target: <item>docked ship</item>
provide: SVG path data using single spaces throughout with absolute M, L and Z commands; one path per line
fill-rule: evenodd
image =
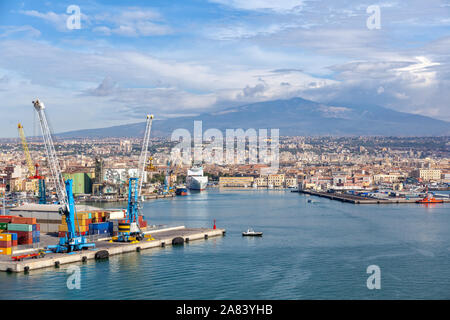
M 208 177 L 203 175 L 203 168 L 200 166 L 193 166 L 192 168 L 188 170 L 187 174 L 186 183 L 187 188 L 193 190 L 205 190 L 208 182 Z

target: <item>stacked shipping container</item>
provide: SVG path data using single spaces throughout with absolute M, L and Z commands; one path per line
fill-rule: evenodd
M 5 254 L 10 255 L 18 245 L 31 245 L 34 243 L 40 243 L 40 226 L 36 222 L 36 218 L 26 218 L 14 216 L 0 216 L 0 254 Z
M 110 219 L 110 211 L 91 211 L 89 212 L 78 212 L 76 215 L 75 228 L 77 232 L 81 235 L 96 234 L 103 234 L 108 233 L 112 234 L 113 230 L 113 224 L 108 222 Z M 65 217 L 63 216 L 61 220 L 61 224 L 59 227 L 59 237 L 64 237 L 68 231 L 68 229 Z

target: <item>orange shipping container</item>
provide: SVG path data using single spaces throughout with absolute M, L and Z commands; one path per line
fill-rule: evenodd
M 12 239 L 12 235 L 10 234 L 0 234 L 0 241 L 11 241 Z
M 12 252 L 11 248 L 0 248 L 0 254 L 5 255 L 11 255 L 12 253 Z
M 11 223 L 18 224 L 36 224 L 36 218 L 32 218 L 18 217 L 12 217 L 11 222 Z

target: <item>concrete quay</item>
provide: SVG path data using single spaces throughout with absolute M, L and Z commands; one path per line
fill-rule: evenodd
M 125 202 L 127 201 L 127 197 L 123 197 L 105 198 L 100 198 L 92 197 L 94 198 L 88 197 L 90 198 L 78 199 L 77 198 L 77 203 L 83 203 L 87 202 L 90 203 L 95 202 L 99 203 L 120 202 Z M 173 198 L 176 196 L 173 192 L 169 194 L 154 194 L 144 195 L 144 201 L 149 200 L 160 199 L 169 198 Z
M 109 242 L 110 237 L 95 242 L 97 248 L 69 254 L 65 253 L 53 254 L 55 253 L 46 254 L 44 258 L 30 259 L 26 259 L 22 261 L 13 261 L 10 256 L 3 256 L 0 260 L 0 271 L 20 273 L 38 269 L 53 267 L 58 267 L 64 264 L 84 262 L 88 260 L 99 259 L 115 255 L 155 248 L 159 248 L 178 244 L 182 244 L 197 240 L 206 240 L 213 237 L 224 236 L 227 230 L 223 229 L 188 228 L 183 226 L 175 227 L 146 232 L 152 236 L 155 240 L 144 240 L 138 243 L 127 243 Z
M 416 201 L 422 198 L 412 198 L 408 199 L 404 198 L 396 198 L 380 199 L 368 198 L 355 195 L 336 193 L 319 192 L 315 191 L 307 190 L 300 190 L 299 193 L 307 194 L 309 195 L 327 198 L 331 200 L 334 200 L 356 204 L 389 204 L 412 203 L 416 203 Z M 443 198 L 444 203 L 450 203 L 450 199 Z

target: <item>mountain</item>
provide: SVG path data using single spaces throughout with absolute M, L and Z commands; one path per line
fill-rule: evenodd
M 178 128 L 184 128 L 193 132 L 193 120 L 203 120 L 203 132 L 209 128 L 216 128 L 224 132 L 225 129 L 272 128 L 280 128 L 280 135 L 334 135 L 339 136 L 358 135 L 404 136 L 437 136 L 450 135 L 450 123 L 448 122 L 424 116 L 395 111 L 384 107 L 367 105 L 363 106 L 350 106 L 318 103 L 300 98 L 294 98 L 286 100 L 278 100 L 254 103 L 211 113 L 206 113 L 193 117 L 174 118 L 165 120 L 153 120 L 152 136 L 165 136 L 170 135 L 172 131 Z M 104 128 L 81 130 L 62 133 L 57 136 L 66 137 L 140 137 L 144 135 L 145 122 Z

